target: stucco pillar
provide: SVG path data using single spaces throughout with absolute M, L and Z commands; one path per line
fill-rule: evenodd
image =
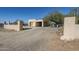
M 61 40 L 71 40 L 75 39 L 75 34 L 76 36 L 75 31 L 75 17 L 65 17 L 64 20 L 64 29 L 63 34 L 65 35 L 61 36 Z
M 17 23 L 18 27 L 17 31 L 19 31 L 23 29 L 23 25 L 20 20 L 19 22 L 18 20 L 18 25 Z
M 42 27 L 44 27 L 44 22 L 42 20 Z

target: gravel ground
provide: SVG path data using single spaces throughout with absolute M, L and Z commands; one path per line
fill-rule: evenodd
M 1 29 L 0 34 L 0 51 L 66 51 L 79 50 L 79 40 L 67 41 L 60 40 L 61 35 L 59 33 L 57 29 L 58 28 L 43 27 L 45 28 L 35 28 L 31 29 L 18 32 L 10 31 L 4 31 L 6 30 L 2 31 Z

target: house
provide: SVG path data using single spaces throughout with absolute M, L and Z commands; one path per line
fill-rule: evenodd
M 44 25 L 44 21 L 41 19 L 35 20 L 37 19 L 30 19 L 28 22 L 28 26 L 33 27 L 43 27 Z

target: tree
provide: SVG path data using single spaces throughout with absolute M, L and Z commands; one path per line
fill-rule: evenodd
M 45 20 L 49 22 L 55 22 L 57 24 L 63 24 L 64 16 L 64 15 L 58 12 L 54 12 L 56 13 L 52 13 L 43 18 Z
M 72 8 L 71 8 L 70 12 L 65 16 L 72 16 L 76 17 L 76 23 L 79 24 L 79 8 L 77 6 L 76 8 L 74 7 Z
M 70 9 L 70 12 L 65 16 L 75 16 L 75 17 L 79 16 L 79 8 L 77 6 L 76 8 L 74 7 Z

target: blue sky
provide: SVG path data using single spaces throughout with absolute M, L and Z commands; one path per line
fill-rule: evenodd
M 53 7 L 0 7 L 0 22 L 7 21 L 15 21 L 16 19 L 20 19 L 26 22 L 30 19 L 34 18 L 32 19 L 36 18 L 34 19 L 38 19 L 42 18 L 50 13 L 57 11 L 56 10 L 64 14 L 67 14 L 70 10 L 70 8 L 65 7 L 59 8 L 55 7 L 57 8 Z

